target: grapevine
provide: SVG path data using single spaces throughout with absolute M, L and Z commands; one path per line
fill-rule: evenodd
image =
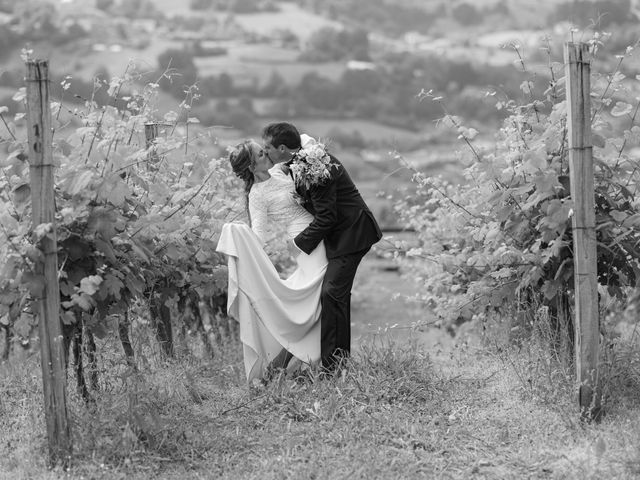
M 450 327 L 472 319 L 484 319 L 489 312 L 512 313 L 516 310 L 529 312 L 529 323 L 534 322 L 536 306 L 546 307 L 553 317 L 568 305 L 574 289 L 571 220 L 573 205 L 570 195 L 566 108 L 564 96 L 562 64 L 550 60 L 548 78 L 535 77 L 522 82 L 523 101 L 500 99 L 495 106 L 508 112 L 490 149 L 474 145 L 479 130 L 465 126 L 463 120 L 447 111 L 442 98 L 428 91 L 424 97 L 443 106 L 442 125 L 455 129 L 470 152 L 464 172 L 465 182 L 459 185 L 415 171 L 416 196 L 398 201 L 395 207 L 406 223 L 418 232 L 419 246 L 405 253 L 412 261 L 406 263 L 424 288 L 418 299 L 435 310 L 444 325 Z M 592 117 L 599 292 L 601 303 L 625 300 L 636 285 L 640 262 L 639 235 L 640 207 L 637 194 L 640 181 L 638 163 L 631 150 L 640 146 L 640 128 L 637 124 L 638 99 L 633 92 L 638 80 L 626 78 L 619 67 L 635 50 L 630 46 L 620 55 L 614 71 L 608 74 L 592 72 Z M 597 35 L 591 43 L 594 59 L 603 39 Z M 540 80 L 547 81 L 548 88 L 539 88 Z
M 131 66 L 122 76 L 112 78 L 106 85 L 96 80 L 96 89 L 107 88 L 110 101 L 102 106 L 92 99 L 86 99 L 82 108 L 68 106 L 62 101 L 69 86 L 66 78 L 59 86 L 59 100 L 53 102 L 56 221 L 62 322 L 71 331 L 81 323 L 90 333 L 101 337 L 118 327 L 113 318 L 122 318 L 136 302 L 143 302 L 158 316 L 160 310 L 202 302 L 223 307 L 226 290 L 226 261 L 215 249 L 221 225 L 243 211 L 240 190 L 224 158 L 215 158 L 205 150 L 217 152 L 212 131 L 197 128 L 197 119 L 188 115 L 198 87 L 190 87 L 177 111 L 159 112 L 155 106 L 158 93 L 158 82 L 148 81 Z M 7 135 L 2 142 L 6 153 L 0 164 L 0 323 L 25 345 L 33 335 L 37 320 L 32 305 L 41 293 L 43 280 L 34 274 L 33 264 L 41 259 L 36 240 L 50 231 L 52 225 L 31 225 L 28 149 L 24 132 L 25 114 L 20 112 L 12 120 L 2 117 Z M 153 145 L 147 146 L 143 127 L 150 122 L 162 125 Z M 24 88 L 13 97 L 20 105 L 24 102 Z M 0 106 L 0 115 L 9 110 Z

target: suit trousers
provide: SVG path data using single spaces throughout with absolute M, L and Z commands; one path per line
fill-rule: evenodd
M 330 371 L 335 369 L 342 360 L 350 355 L 351 343 L 351 322 L 350 317 L 351 301 L 351 291 L 358 266 L 365 254 L 369 251 L 370 247 L 357 252 L 329 259 L 323 282 L 320 299 L 321 303 L 321 360 L 323 368 Z

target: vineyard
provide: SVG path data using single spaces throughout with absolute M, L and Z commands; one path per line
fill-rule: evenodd
M 65 366 L 72 350 L 78 389 L 88 403 L 99 383 L 96 365 L 96 339 L 117 331 L 129 365 L 135 368 L 134 352 L 129 334 L 131 310 L 142 308 L 153 327 L 164 357 L 174 357 L 173 330 L 198 332 L 209 351 L 216 335 L 231 327 L 226 318 L 226 259 L 214 251 L 221 222 L 232 220 L 243 208 L 224 159 L 213 159 L 189 146 L 204 139 L 206 132 L 193 134 L 188 128 L 198 121 L 187 116 L 195 93 L 190 90 L 176 112 L 164 113 L 160 119 L 153 103 L 158 81 L 144 84 L 138 89 L 140 77 L 131 72 L 105 86 L 112 101 L 100 106 L 91 98 L 85 101 L 86 110 L 69 109 L 63 101 L 69 85 L 66 81 L 59 85 L 60 99 L 51 103 L 53 141 L 50 154 L 56 168 L 55 187 L 55 229 L 52 223 L 32 222 L 33 161 L 28 161 L 30 153 L 24 133 L 24 113 L 4 123 L 8 137 L 3 165 L 1 221 L 2 227 L 1 323 L 4 333 L 3 359 L 8 360 L 13 346 L 29 347 L 37 339 L 38 313 L 35 305 L 42 300 L 49 282 L 39 267 L 45 256 L 44 240 L 57 240 L 57 264 Z M 27 94 L 23 87 L 12 99 L 23 104 Z M 89 363 L 83 366 L 83 351 Z
M 524 104 L 497 98 L 498 107 L 509 110 L 509 116 L 496 136 L 496 145 L 484 150 L 473 147 L 478 130 L 464 125 L 459 117 L 447 113 L 445 99 L 426 93 L 427 99 L 441 104 L 444 112 L 443 123 L 457 130 L 468 151 L 469 166 L 465 171 L 467 183 L 462 187 L 416 173 L 414 179 L 420 187 L 417 195 L 397 204 L 397 212 L 421 234 L 423 248 L 410 252 L 412 256 L 436 260 L 444 267 L 426 279 L 424 301 L 431 304 L 445 321 L 468 320 L 477 314 L 479 305 L 501 311 L 507 305 L 521 306 L 528 312 L 533 304 L 558 310 L 553 304 L 571 296 L 573 277 L 571 219 L 574 207 L 569 190 L 567 105 L 564 100 L 563 65 L 550 63 L 550 85 L 544 90 L 542 99 L 536 98 L 534 80 L 527 80 L 520 86 L 531 101 Z M 597 224 L 599 293 L 603 307 L 627 299 L 629 290 L 635 286 L 639 258 L 637 225 L 640 220 L 637 207 L 638 165 L 635 156 L 639 141 L 640 128 L 635 124 L 639 105 L 634 92 L 636 87 L 618 70 L 610 74 L 594 74 L 592 88 L 593 116 L 593 144 L 595 163 L 595 203 Z M 621 54 L 619 68 L 626 56 Z
M 0 162 L 0 322 L 3 359 L 8 366 L 22 358 L 32 371 L 34 359 L 19 352 L 37 352 L 40 344 L 38 306 L 48 286 L 41 269 L 46 241 L 57 241 L 56 256 L 65 375 L 76 382 L 76 395 L 70 399 L 73 437 L 79 447 L 60 461 L 56 474 L 76 464 L 96 478 L 163 477 L 161 462 L 178 465 L 169 477 L 223 475 L 227 464 L 237 478 L 255 477 L 268 470 L 271 477 L 310 474 L 304 459 L 321 462 L 325 451 L 330 465 L 316 471 L 368 478 L 375 472 L 371 449 L 359 451 L 362 431 L 393 460 L 382 467 L 386 475 L 412 478 L 457 469 L 448 478 L 463 478 L 482 471 L 497 478 L 513 478 L 526 474 L 559 478 L 638 473 L 637 452 L 624 463 L 629 438 L 638 433 L 630 427 L 618 438 L 595 425 L 569 420 L 575 381 L 574 250 L 572 220 L 577 208 L 571 194 L 565 66 L 548 51 L 548 78 L 532 74 L 521 84 L 522 99 L 507 99 L 499 89 L 488 92 L 506 118 L 490 149 L 474 144 L 479 132 L 447 109 L 447 98 L 425 90 L 420 101 L 436 103 L 442 110 L 441 126 L 455 130 L 466 153 L 465 183 L 457 186 L 414 169 L 415 193 L 397 201 L 394 209 L 402 223 L 417 233 L 411 248 L 399 241 L 389 254 L 420 291 L 412 300 L 460 340 L 468 330 L 484 341 L 477 365 L 451 360 L 466 376 L 439 377 L 424 352 L 402 346 L 363 346 L 349 375 L 308 389 L 283 381 L 257 391 L 239 381 L 236 322 L 226 317 L 226 259 L 214 251 L 222 224 L 244 218 L 243 193 L 224 158 L 212 158 L 207 147 L 218 142 L 212 129 L 203 129 L 190 110 L 199 93 L 196 86 L 185 88 L 185 98 L 174 111 L 160 112 L 156 106 L 160 78 L 149 79 L 132 68 L 107 82 L 96 80 L 95 90 L 107 89 L 107 104 L 86 97 L 83 108 L 67 106 L 70 82 L 52 85 L 51 119 L 55 222 L 34 224 L 32 145 L 28 138 L 28 84 L 12 97 L 22 110 L 10 118 L 8 106 L 0 106 L 4 155 Z M 591 74 L 591 88 L 599 344 L 598 402 L 613 415 L 612 432 L 635 411 L 640 357 L 636 332 L 637 275 L 640 270 L 639 138 L 637 80 L 624 76 L 624 62 L 636 52 L 630 47 L 618 56 L 615 71 Z M 524 456 L 528 428 L 539 444 L 562 421 L 574 452 L 595 451 L 595 465 L 567 463 L 539 445 L 535 462 Z M 480 443 L 462 423 L 495 432 L 472 411 L 497 413 L 478 401 L 485 396 L 525 418 L 524 407 L 545 417 L 539 425 L 511 424 L 512 417 L 490 419 L 512 425 Z M 0 400 L 0 416 L 10 415 L 9 406 L 20 412 L 18 378 L 29 399 L 37 389 L 29 373 L 6 374 L 7 401 Z M 533 403 L 515 406 L 497 393 L 499 388 L 516 391 Z M 491 380 L 506 364 L 513 373 L 513 383 L 503 380 L 493 389 Z M 291 266 L 277 244 L 269 252 L 281 271 Z M 519 459 L 500 464 L 501 447 L 513 444 Z M 366 460 L 354 469 L 336 459 L 346 447 L 349 456 Z M 494 354 L 504 363 L 488 376 L 482 368 Z M 595 59 L 604 39 L 597 35 L 588 45 Z M 514 45 L 524 74 L 528 66 Z M 211 419 L 204 413 L 206 407 L 218 409 Z M 469 391 L 465 382 L 473 384 L 480 397 Z M 579 444 L 586 429 L 587 447 Z M 613 457 L 604 460 L 608 444 Z M 265 457 L 250 453 L 255 446 Z M 24 50 L 24 62 L 33 61 Z

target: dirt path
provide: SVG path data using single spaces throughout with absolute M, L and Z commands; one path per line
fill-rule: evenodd
M 399 344 L 409 344 L 414 342 L 433 355 L 446 354 L 453 346 L 453 339 L 447 332 L 434 326 L 435 319 L 431 313 L 420 305 L 406 299 L 416 293 L 419 286 L 409 278 L 405 278 L 401 269 L 391 260 L 378 257 L 370 253 L 363 260 L 355 280 L 352 298 L 352 340 L 354 352 L 363 344 L 374 342 L 393 342 Z

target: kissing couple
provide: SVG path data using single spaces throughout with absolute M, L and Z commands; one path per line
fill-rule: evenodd
M 246 140 L 235 147 L 229 154 L 229 161 L 234 172 L 244 183 L 249 224 L 237 222 L 228 223 L 223 226 L 217 250 L 228 256 L 228 314 L 239 322 L 247 381 L 267 380 L 279 369 L 293 370 L 319 365 L 322 376 L 330 376 L 336 373 L 350 355 L 351 343 L 350 299 L 355 273 L 363 257 L 382 236 L 379 226 L 344 167 L 321 143 L 306 135 L 301 135 L 293 124 L 283 122 L 266 125 L 262 133 L 262 145 L 253 140 Z M 279 226 L 286 230 L 288 250 L 295 259 L 295 271 L 286 278 L 282 279 L 264 249 L 269 232 Z

